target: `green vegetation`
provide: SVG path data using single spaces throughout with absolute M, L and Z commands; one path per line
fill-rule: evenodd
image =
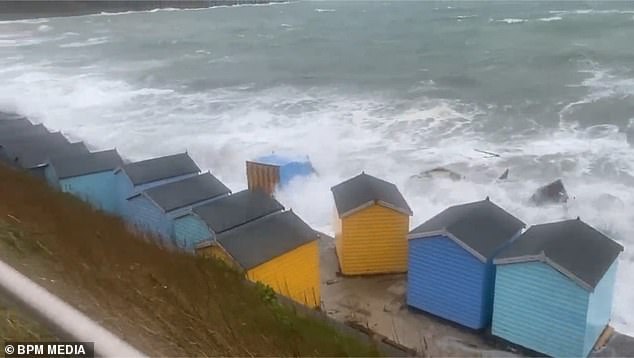
M 0 305 L 0 336 L 3 340 L 10 341 L 50 341 L 57 339 L 44 328 L 15 310 Z
M 220 262 L 159 248 L 144 237 L 130 233 L 120 219 L 96 211 L 74 197 L 53 190 L 36 178 L 0 166 L 0 258 L 59 296 L 147 354 L 165 356 L 374 356 L 378 354 L 373 347 L 341 334 L 323 321 L 305 316 L 278 302 L 269 288 L 245 284 L 241 275 Z M 13 315 L 1 312 L 0 333 L 28 338 L 43 334 L 29 328 L 9 328 Z

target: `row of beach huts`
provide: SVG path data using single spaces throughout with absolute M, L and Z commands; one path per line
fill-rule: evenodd
M 407 305 L 475 330 L 489 330 L 493 335 L 536 352 L 556 357 L 587 357 L 610 320 L 617 262 L 623 246 L 578 219 L 529 226 L 487 199 L 450 207 L 410 231 L 411 208 L 395 185 L 365 173 L 360 174 L 331 188 L 335 204 L 335 246 L 341 274 L 353 276 L 408 272 Z M 44 179 L 59 190 L 75 195 L 98 209 L 123 218 L 132 229 L 146 234 L 162 245 L 220 259 L 243 272 L 250 281 L 266 283 L 279 293 L 310 307 L 320 307 L 320 270 L 319 235 L 291 210 L 287 210 L 274 197 L 275 191 L 297 177 L 315 173 L 308 159 L 268 155 L 246 163 L 248 189 L 234 193 L 211 173 L 202 171 L 187 153 L 183 153 L 134 162 L 125 161 L 115 150 L 91 151 L 81 142 L 71 143 L 65 136 L 13 114 L 0 113 L 0 159 Z

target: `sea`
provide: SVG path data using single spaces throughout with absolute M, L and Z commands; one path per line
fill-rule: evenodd
M 124 157 L 134 160 L 187 151 L 204 170 L 209 170 L 235 191 L 246 188 L 245 160 L 272 153 L 309 157 L 318 175 L 297 179 L 278 193 L 278 199 L 316 229 L 332 234 L 333 202 L 330 187 L 363 171 L 397 184 L 413 209 L 412 228 L 451 205 L 489 198 L 530 225 L 578 217 L 619 241 L 626 248 L 620 257 L 612 324 L 620 331 L 634 335 L 634 46 L 634 2 L 455 1 L 295 1 L 265 5 L 224 6 L 192 10 L 165 9 L 140 12 L 108 13 L 80 16 L 0 21 L 0 109 L 16 111 L 97 149 L 117 148 Z M 561 178 L 571 198 L 567 204 L 535 206 L 528 200 L 538 187 Z M 462 181 L 439 175 L 428 177 L 418 174 L 440 166 L 461 174 Z M 497 179 L 508 168 L 508 180 Z

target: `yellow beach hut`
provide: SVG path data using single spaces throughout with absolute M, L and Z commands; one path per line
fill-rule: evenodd
M 336 250 L 339 261 L 341 273 L 345 275 L 379 274 L 384 273 L 398 273 L 407 271 L 407 236 L 409 229 L 409 221 L 412 211 L 397 187 L 393 184 L 367 174 L 360 174 L 331 188 L 336 206 L 335 233 Z
M 199 243 L 196 247 L 197 253 L 206 256 L 212 256 L 222 260 L 234 267 L 243 270 L 250 281 L 267 284 L 277 292 L 309 307 L 320 307 L 320 285 L 318 237 L 316 232 L 291 211 L 286 211 L 272 214 L 217 235 L 214 239 Z

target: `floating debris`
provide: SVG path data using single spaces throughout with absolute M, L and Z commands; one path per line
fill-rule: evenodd
M 568 201 L 569 197 L 561 179 L 557 179 L 557 180 L 549 184 L 539 188 L 530 198 L 531 202 L 537 205 L 566 203 Z

